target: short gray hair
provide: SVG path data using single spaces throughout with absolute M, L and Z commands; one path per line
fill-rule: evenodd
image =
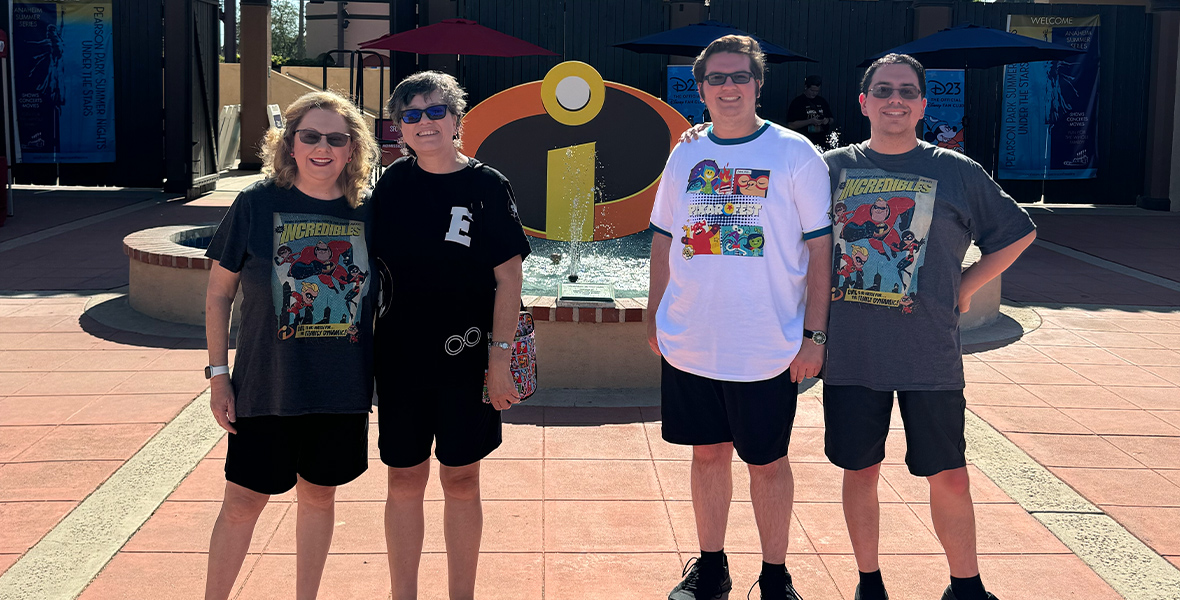
M 400 132 L 402 125 L 401 117 L 410 101 L 416 96 L 425 96 L 437 92 L 442 103 L 446 104 L 450 113 L 455 114 L 458 124 L 454 140 L 456 149 L 461 148 L 462 119 L 465 114 L 467 94 L 452 75 L 436 71 L 423 71 L 411 75 L 402 80 L 394 89 L 386 107 L 388 113 Z M 403 142 L 402 154 L 413 155 L 413 150 Z

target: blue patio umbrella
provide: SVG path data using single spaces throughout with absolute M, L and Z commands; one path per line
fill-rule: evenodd
M 864 60 L 858 67 L 868 67 L 876 60 L 890 53 L 907 54 L 918 60 L 926 69 L 978 69 L 1018 63 L 1068 59 L 1085 52 L 1066 45 L 1041 41 L 1036 39 L 974 24 L 966 24 L 953 27 L 879 53 Z
M 695 57 L 714 40 L 727 35 L 751 35 L 741 30 L 721 22 L 711 20 L 661 32 L 617 44 L 613 46 L 640 53 L 664 54 Z M 777 63 L 796 61 L 818 62 L 813 59 L 762 39 L 756 36 L 750 36 L 759 42 L 768 62 Z

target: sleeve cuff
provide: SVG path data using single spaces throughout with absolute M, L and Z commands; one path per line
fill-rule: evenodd
M 804 241 L 817 238 L 832 234 L 832 227 L 833 226 L 829 225 L 819 229 L 809 232 L 804 232 L 803 237 Z
M 657 226 L 653 223 L 649 223 L 649 230 L 650 230 L 656 233 L 661 234 L 670 238 L 672 237 L 671 233 Z

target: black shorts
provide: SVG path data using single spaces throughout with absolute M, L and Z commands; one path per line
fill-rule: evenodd
M 889 429 L 894 393 L 857 386 L 825 385 L 823 391 L 825 423 L 825 453 L 832 463 L 846 470 L 859 470 L 881 463 L 885 457 L 885 444 Z M 965 398 L 962 390 L 938 391 L 898 391 L 897 396 L 907 444 L 905 462 L 914 476 L 928 477 L 944 471 L 965 466 Z
M 351 414 L 313 414 L 294 416 L 273 416 L 241 417 L 233 424 L 238 433 L 229 435 L 225 472 L 228 481 L 262 494 L 274 495 L 284 493 L 296 485 L 297 475 L 310 483 L 322 486 L 337 486 L 350 482 L 364 473 L 368 465 L 367 445 L 369 413 Z
M 733 382 L 716 380 L 681 371 L 662 359 L 661 395 L 662 403 L 662 438 L 670 443 L 685 445 L 704 445 L 732 442 L 740 458 L 748 464 L 766 465 L 787 455 L 797 404 L 798 385 L 791 381 L 789 370 L 771 379 L 751 382 Z
M 418 465 L 430 458 L 432 443 L 435 447 L 435 456 L 442 465 L 452 467 L 466 466 L 483 459 L 500 446 L 502 439 L 501 415 L 493 406 L 482 402 L 482 371 L 478 387 L 463 385 L 429 391 L 399 390 L 392 386 L 398 379 L 378 380 L 379 432 L 380 459 L 389 467 L 406 468 Z M 390 388 L 382 394 L 387 384 Z

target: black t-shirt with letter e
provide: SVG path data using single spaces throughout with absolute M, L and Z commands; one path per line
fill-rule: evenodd
M 414 157 L 404 157 L 390 165 L 374 189 L 374 257 L 383 280 L 382 312 L 377 321 L 375 356 L 379 391 L 386 376 L 412 388 L 422 381 L 426 369 L 444 368 L 449 384 L 481 388 L 487 361 L 496 290 L 495 267 L 518 255 L 524 258 L 531 252 L 516 210 L 515 200 L 508 180 L 499 172 L 473 159 L 461 170 L 443 175 L 422 170 Z

